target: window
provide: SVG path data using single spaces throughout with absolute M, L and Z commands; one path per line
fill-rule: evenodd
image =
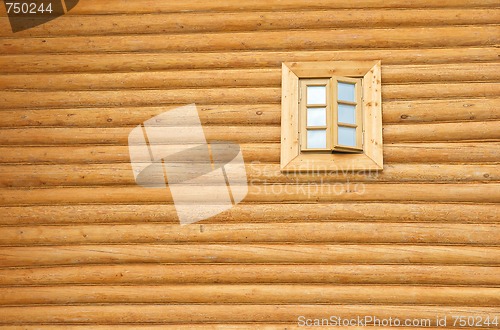
M 362 107 L 362 92 L 361 88 L 362 80 L 344 77 L 334 77 L 327 79 L 300 79 L 299 94 L 300 151 L 362 152 L 363 148 Z
M 381 170 L 383 166 L 382 141 L 381 75 L 380 61 L 340 61 L 336 62 L 295 62 L 283 64 L 282 91 L 282 113 L 281 168 L 282 172 L 293 171 L 327 171 L 348 169 L 353 170 Z

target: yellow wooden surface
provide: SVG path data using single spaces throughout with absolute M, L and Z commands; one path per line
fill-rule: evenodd
M 500 66 L 498 45 L 500 37 L 500 2 L 496 0 L 400 0 L 278 1 L 266 0 L 216 1 L 83 0 L 66 15 L 41 26 L 12 34 L 4 7 L 0 4 L 0 329 L 298 329 L 297 317 L 304 314 L 312 318 L 366 316 L 433 319 L 448 315 L 448 328 L 453 328 L 452 315 L 500 316 L 500 206 Z M 281 78 L 282 61 L 382 61 L 383 172 L 286 175 L 280 172 Z M 135 185 L 126 141 L 131 128 L 167 110 L 196 102 L 207 138 L 240 142 L 250 183 L 248 196 L 241 204 L 212 218 L 189 226 L 179 226 L 171 195 L 166 189 L 146 189 Z

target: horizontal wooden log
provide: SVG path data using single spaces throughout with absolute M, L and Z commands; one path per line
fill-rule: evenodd
M 355 244 L 430 244 L 483 245 L 500 245 L 500 239 L 498 235 L 500 224 L 441 224 L 437 223 L 427 224 L 408 223 L 404 224 L 394 223 L 374 223 L 338 222 L 324 223 L 308 222 L 303 223 L 241 224 L 206 224 L 199 226 L 186 226 L 158 224 L 112 225 L 60 226 L 0 227 L 0 246 L 39 246 L 97 244 L 161 244 L 198 243 L 314 243 L 334 244 L 338 243 Z
M 372 286 L 368 285 L 360 286 L 308 285 L 302 284 L 258 285 L 183 285 L 130 286 L 83 286 L 2 288 L 2 296 L 0 296 L 0 305 L 21 305 L 25 306 L 44 305 L 95 304 L 156 303 L 163 304 L 172 303 L 201 304 L 242 304 L 246 303 L 259 304 L 376 304 L 403 305 L 423 305 L 492 307 L 500 305 L 500 288 L 461 287 L 403 286 Z
M 73 108 L 29 110 L 1 110 L 2 120 L 0 127 L 113 127 L 134 126 L 171 109 L 182 106 L 180 103 L 158 107 L 94 108 Z M 460 122 L 477 121 L 500 120 L 500 112 L 497 106 L 498 99 L 448 99 L 440 100 L 383 101 L 383 120 L 385 124 L 440 122 Z M 250 125 L 254 126 L 273 125 L 279 125 L 281 117 L 281 104 L 239 104 L 213 105 L 197 104 L 198 112 L 202 125 Z
M 423 223 L 429 222 L 442 223 L 455 223 L 498 224 L 498 206 L 493 204 L 450 204 L 436 203 L 430 204 L 406 203 L 371 203 L 367 202 L 359 203 L 352 203 L 296 204 L 238 204 L 229 210 L 204 221 L 202 224 L 214 224 L 288 222 L 295 223 L 307 220 L 312 222 L 335 221 Z M 39 225 L 52 225 L 65 224 L 69 225 L 107 223 L 121 224 L 146 223 L 178 224 L 176 213 L 174 205 L 160 204 L 139 205 L 135 204 L 109 204 L 105 205 L 85 205 L 10 207 L 3 206 L 1 210 L 0 225 L 22 226 Z
M 0 54 L 0 73 L 22 73 L 103 72 L 156 71 L 167 70 L 201 69 L 213 69 L 272 68 L 280 68 L 282 62 L 291 61 L 327 61 L 378 60 L 383 59 L 383 65 L 394 64 L 402 65 L 419 64 L 440 64 L 478 62 L 496 62 L 498 53 L 495 47 L 453 47 L 451 48 L 382 49 L 355 50 L 295 51 L 273 51 L 261 52 L 243 51 L 235 52 L 223 51 L 216 53 L 183 53 L 181 57 L 176 53 L 157 52 L 114 54 L 46 54 L 28 55 L 24 54 L 12 55 Z
M 0 145 L 67 145 L 90 144 L 128 145 L 128 138 L 132 128 L 124 127 L 126 128 L 106 128 L 102 129 L 92 128 L 34 128 L 6 129 L 0 130 Z M 229 141 L 237 143 L 262 142 L 278 142 L 280 139 L 280 128 L 277 126 L 262 126 L 258 127 L 240 126 L 209 126 L 203 128 L 207 141 Z M 176 126 L 175 129 L 165 130 L 164 133 L 157 131 L 149 135 L 151 145 L 172 145 L 172 148 L 177 148 L 175 144 L 189 143 L 187 141 L 177 137 L 180 131 L 187 137 L 191 127 L 187 126 Z
M 201 305 L 172 304 L 166 305 L 132 304 L 95 306 L 54 306 L 6 307 L 0 308 L 0 324 L 35 324 L 39 323 L 52 324 L 116 324 L 116 320 L 120 320 L 120 324 L 135 323 L 167 323 L 174 324 L 178 323 L 219 322 L 293 322 L 297 324 L 300 314 L 307 319 L 316 318 L 320 319 L 334 316 L 346 319 L 368 316 L 374 316 L 381 319 L 397 318 L 402 321 L 409 319 L 418 319 L 436 326 L 436 315 L 446 316 L 452 320 L 452 315 L 475 316 L 482 316 L 484 320 L 487 315 L 496 315 L 498 308 L 494 307 L 470 307 L 412 306 L 345 305 L 309 305 L 305 304 L 287 305 L 256 305 L 252 304 L 232 305 Z
M 281 68 L 272 68 L 252 69 L 247 69 L 205 70 L 195 70 L 112 73 L 90 73 L 16 74 L 5 75 L 0 83 L 0 89 L 7 90 L 42 90 L 47 91 L 56 90 L 86 90 L 141 89 L 184 88 L 199 87 L 203 88 L 226 87 L 280 87 L 281 81 Z M 385 84 L 425 82 L 435 82 L 442 83 L 448 81 L 498 81 L 500 77 L 500 65 L 496 63 L 463 63 L 461 64 L 419 65 L 384 65 L 382 69 L 383 75 L 382 79 Z
M 69 326 L 68 325 L 54 324 L 49 325 L 45 324 L 17 325 L 0 325 L 0 330 L 47 330 L 45 329 L 56 330 L 80 329 L 89 330 L 111 330 L 115 329 L 124 330 L 246 330 L 250 328 L 265 330 L 273 330 L 280 327 L 285 327 L 290 330 L 301 329 L 297 326 L 297 322 L 293 323 L 262 323 L 248 322 L 246 323 L 200 323 L 196 324 L 192 323 L 184 324 L 153 324 L 149 325 L 139 324 L 113 324 L 101 325 L 89 324 L 83 325 L 73 324 Z M 390 330 L 390 327 L 373 327 L 374 329 L 381 330 Z M 438 330 L 440 329 L 430 327 L 429 330 Z M 407 330 L 410 328 L 400 327 L 403 330 Z M 356 327 L 352 327 L 351 330 L 357 330 Z
M 373 201 L 419 202 L 496 203 L 500 202 L 500 184 L 496 183 L 482 184 L 441 184 L 403 183 L 399 184 L 383 183 L 358 183 L 346 182 L 333 184 L 312 184 L 290 185 L 286 184 L 254 185 L 248 185 L 248 193 L 244 199 L 245 203 L 294 203 L 313 202 L 334 203 L 338 202 Z M 169 189 L 153 188 L 146 188 L 135 186 L 114 186 L 110 187 L 69 187 L 47 188 L 0 188 L 0 204 L 7 206 L 48 205 L 107 204 L 144 204 L 173 203 Z M 177 186 L 177 190 L 182 189 L 186 192 L 182 195 L 186 199 L 189 190 L 189 200 L 197 200 L 196 206 L 205 205 L 215 205 L 223 198 L 218 194 L 206 195 L 206 190 L 193 189 L 192 185 Z
M 467 143 L 418 143 L 388 144 L 384 145 L 384 158 L 387 162 L 402 163 L 497 163 L 500 150 L 500 142 L 469 142 Z M 0 147 L 0 164 L 86 164 L 129 163 L 130 159 L 128 146 L 107 146 L 93 145 L 91 146 L 78 146 L 8 147 Z M 276 143 L 258 143 L 254 144 L 240 144 L 246 162 L 260 161 L 278 163 L 280 155 L 280 145 Z
M 459 99 L 437 100 L 401 101 L 383 102 L 383 123 L 411 123 L 434 122 L 457 122 L 496 120 L 500 119 L 499 99 L 493 98 L 491 99 Z M 17 122 L 12 124 L 17 126 Z M 17 116 L 21 116 L 18 112 Z
M 242 51 L 255 50 L 318 50 L 352 48 L 364 49 L 375 48 L 412 48 L 472 46 L 491 46 L 499 42 L 500 28 L 494 25 L 482 26 L 421 27 L 390 29 L 346 29 L 302 30 L 249 32 L 182 34 L 173 34 L 110 36 L 32 38 L 5 38 L 0 41 L 0 53 L 5 54 L 88 53 L 113 52 L 143 52 L 147 51 L 184 52 Z
M 494 98 L 498 97 L 500 94 L 500 84 L 496 83 L 451 83 L 445 84 L 432 83 L 428 84 L 388 85 L 382 86 L 382 97 L 385 101 L 403 99 L 437 99 L 475 97 Z M 408 87 L 412 87 L 412 91 L 408 93 Z
M 455 141 L 478 140 L 498 140 L 500 137 L 500 122 L 496 121 L 489 121 L 487 122 L 474 122 L 452 123 L 440 123 L 413 125 L 385 125 L 383 129 L 384 142 L 411 142 L 434 141 Z
M 87 91 L 52 92 L 22 92 L 0 91 L 0 107 L 12 109 L 21 108 L 34 108 L 81 107 L 97 107 L 101 106 L 108 107 L 139 106 L 158 106 L 175 103 L 181 104 L 202 103 L 235 104 L 248 104 L 257 98 L 263 103 L 279 103 L 281 99 L 281 88 L 273 88 L 229 88 L 207 89 L 185 89 L 163 90 L 133 90 L 97 91 L 93 92 Z
M 424 83 L 433 82 L 456 81 L 463 82 L 476 80 L 481 81 L 498 80 L 499 75 L 498 70 L 499 64 L 495 63 L 459 63 L 455 64 L 423 65 L 382 65 L 382 83 L 401 83 L 420 82 Z
M 143 72 L 82 74 L 78 73 L 66 74 L 28 74 L 6 75 L 0 84 L 0 89 L 19 90 L 83 90 L 148 89 L 201 88 L 230 87 L 280 87 L 281 75 L 281 69 L 265 68 L 261 69 L 195 70 L 171 71 Z
M 219 264 L 203 265 L 192 265 L 180 264 L 170 265 L 148 264 L 125 264 L 121 265 L 86 265 L 57 267 L 23 268 L 0 269 L 0 286 L 14 286 L 27 285 L 31 286 L 83 284 L 96 285 L 149 285 L 182 283 L 187 284 L 284 283 L 316 283 L 370 285 L 380 284 L 407 285 L 488 286 L 499 286 L 498 267 L 461 266 L 401 265 L 292 265 L 252 265 L 248 264 L 228 265 Z
M 5 326 L 0 325 L 0 329 L 17 330 L 44 330 L 48 329 L 53 330 L 68 330 L 69 328 L 77 330 L 79 329 L 90 330 L 111 330 L 115 329 L 124 330 L 246 330 L 250 328 L 265 330 L 273 330 L 280 327 L 284 327 L 291 330 L 299 329 L 297 322 L 293 323 L 262 323 L 248 322 L 246 323 L 200 323 L 196 324 L 192 323 L 184 324 L 153 324 L 149 325 L 139 324 L 118 324 L 96 325 L 90 324 L 82 325 L 72 324 L 71 326 L 65 325 L 58 325 L 54 324 L 48 325 L 44 324 L 28 325 L 3 325 Z M 385 327 L 373 327 L 374 329 L 381 330 L 388 330 L 391 328 Z M 428 330 L 440 330 L 437 328 L 431 328 Z M 410 328 L 400 327 L 403 330 L 407 330 Z M 351 330 L 357 330 L 355 326 Z
M 126 107 L 159 106 L 169 104 L 184 104 L 199 103 L 203 104 L 216 103 L 220 105 L 235 104 L 248 104 L 257 101 L 266 105 L 270 103 L 277 104 L 281 102 L 281 87 L 263 87 L 223 88 L 214 88 L 163 89 L 87 91 L 0 91 L 0 107 L 4 109 L 27 109 L 31 108 L 38 109 L 70 107 Z M 500 83 L 437 83 L 429 84 L 384 85 L 382 89 L 382 97 L 385 101 L 396 100 L 445 99 L 450 98 L 496 98 L 500 92 Z
M 0 129 L 0 145 L 6 146 L 13 145 L 79 145 L 86 144 L 109 145 L 125 145 L 129 144 L 128 137 L 132 129 L 127 127 L 109 128 L 14 128 Z M 499 121 L 488 121 L 486 122 L 442 123 L 435 123 L 411 125 L 385 125 L 383 129 L 384 143 L 413 142 L 435 142 L 486 140 L 494 141 L 500 139 Z M 237 143 L 277 143 L 280 139 L 280 127 L 276 126 L 208 126 L 203 128 L 207 141 L 231 141 Z M 156 145 L 164 145 L 182 142 L 182 140 L 175 140 L 172 134 L 174 130 L 170 130 L 156 136 L 153 140 L 150 136 L 150 143 Z M 185 132 L 189 127 L 177 126 L 175 130 Z
M 338 10 L 304 11 L 302 7 L 299 11 L 281 11 L 249 12 L 182 13 L 158 14 L 144 14 L 108 15 L 104 21 L 101 15 L 91 15 L 85 16 L 69 14 L 46 24 L 42 27 L 38 26 L 26 31 L 17 32 L 15 36 L 42 37 L 76 35 L 107 35 L 139 33 L 189 33 L 274 30 L 366 27 L 366 22 L 370 22 L 370 27 L 392 27 L 481 24 L 494 24 L 498 22 L 495 18 L 499 15 L 496 8 L 481 9 L 469 8 L 466 12 L 462 9 L 412 9 Z M 7 20 L 1 20 L 0 25 L 0 37 L 9 37 L 13 35 Z M 36 21 L 36 18 L 25 18 L 25 24 Z M 311 3 L 306 5 L 311 8 Z
M 498 162 L 498 151 L 497 146 L 500 147 L 500 144 L 494 143 L 483 142 L 481 143 L 436 143 L 392 144 L 384 145 L 384 160 L 388 162 L 403 162 L 414 163 L 425 162 L 464 163 L 477 162 L 482 163 L 491 162 L 495 163 Z
M 33 110 L 7 110 L 1 111 L 3 127 L 40 126 L 38 127 L 48 126 L 55 127 L 59 126 L 68 127 L 115 127 L 126 126 L 133 127 L 153 117 L 175 108 L 184 106 L 181 104 L 156 107 L 102 108 L 88 108 Z M 202 125 L 256 125 L 260 126 L 269 125 L 280 125 L 281 109 L 280 103 L 274 104 L 240 104 L 212 105 L 196 104 Z M 495 115 L 494 111 L 490 111 L 489 119 Z
M 7 147 L 0 147 L 0 163 L 23 163 L 27 162 L 32 164 L 49 163 L 101 163 L 130 162 L 129 146 L 102 146 L 94 145 L 92 146 L 78 146 L 66 147 L 62 146 L 54 147 L 19 147 L 15 148 Z M 240 144 L 245 162 L 249 162 L 258 160 L 265 162 L 279 162 L 280 148 L 279 144 Z
M 477 0 L 448 0 L 437 3 L 426 0 L 420 0 L 402 4 L 401 2 L 394 0 L 386 1 L 382 3 L 367 0 L 359 1 L 355 3 L 345 0 L 337 1 L 333 4 L 327 0 L 317 1 L 312 4 L 304 0 L 299 0 L 287 1 L 286 3 L 272 4 L 263 0 L 253 1 L 245 0 L 236 4 L 228 0 L 220 1 L 214 4 L 209 4 L 194 0 L 185 1 L 181 4 L 175 3 L 161 3 L 151 2 L 147 0 L 137 0 L 133 3 L 123 0 L 111 0 L 105 5 L 98 1 L 94 0 L 88 0 L 84 3 L 79 4 L 67 14 L 72 15 L 133 14 L 161 13 L 182 12 L 207 12 L 254 11 L 258 10 L 273 11 L 280 11 L 303 10 L 307 7 L 309 10 L 320 9 L 356 9 L 379 8 L 458 8 L 465 7 L 469 9 L 472 7 L 485 8 L 493 8 L 498 5 L 496 1 L 492 0 L 487 0 L 483 1 Z
M 4 326 L 0 325 L 0 329 L 17 330 L 44 330 L 48 329 L 53 330 L 69 329 L 102 330 L 116 329 L 123 330 L 210 330 L 246 330 L 250 328 L 264 330 L 274 330 L 278 328 L 283 328 L 289 330 L 299 330 L 304 328 L 296 323 L 291 323 L 284 322 L 276 323 L 264 322 L 228 323 L 223 324 L 219 323 L 177 324 L 154 324 L 150 325 L 136 324 L 121 324 L 93 325 L 94 324 L 78 325 L 72 324 L 72 326 L 51 324 L 51 325 L 42 324 L 17 326 L 16 325 Z M 379 330 L 390 330 L 394 327 L 371 326 L 372 329 Z M 444 327 L 426 327 L 426 329 L 433 330 L 439 330 Z M 364 326 L 360 327 L 348 327 L 352 330 L 363 330 Z M 399 329 L 404 330 L 414 329 L 414 327 L 398 327 Z M 489 329 L 484 327 L 481 329 Z
M 246 165 L 247 180 L 253 184 L 268 183 L 309 183 L 350 182 L 429 182 L 433 183 L 446 182 L 456 183 L 461 182 L 483 182 L 500 181 L 500 172 L 497 165 L 454 165 L 432 164 L 389 164 L 384 166 L 384 170 L 380 172 L 367 172 L 348 170 L 338 172 L 316 173 L 312 174 L 302 173 L 281 173 L 279 164 L 271 163 L 254 163 Z M 117 164 L 59 165 L 0 165 L 0 187 L 30 187 L 73 186 L 136 185 L 131 165 L 119 163 Z M 151 181 L 164 181 L 163 174 L 151 177 Z M 186 173 L 186 169 L 182 167 L 179 172 Z M 175 175 L 174 171 L 169 175 Z
M 448 246 L 410 245 L 332 245 L 296 244 L 292 245 L 282 244 L 235 244 L 157 245 L 106 245 L 35 247 L 4 247 L 0 256 L 0 267 L 54 266 L 63 265 L 96 264 L 151 263 L 225 263 L 299 264 L 303 263 L 314 264 L 414 264 L 500 266 L 498 255 L 500 251 L 500 247 Z

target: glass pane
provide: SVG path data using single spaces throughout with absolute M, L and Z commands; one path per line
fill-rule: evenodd
M 338 126 L 338 144 L 344 146 L 348 146 L 355 147 L 356 145 L 356 128 Z
M 326 104 L 326 86 L 307 86 L 307 104 Z
M 356 102 L 355 95 L 355 84 L 346 83 L 338 82 L 338 100 L 353 102 Z
M 307 126 L 326 126 L 326 108 L 308 108 L 307 111 Z
M 338 121 L 339 123 L 343 123 L 356 124 L 356 106 L 340 104 L 338 104 Z
M 326 148 L 326 130 L 308 130 L 307 133 L 307 148 L 310 149 L 314 149 L 319 148 L 323 149 Z

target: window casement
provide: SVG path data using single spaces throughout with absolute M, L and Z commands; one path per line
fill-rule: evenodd
M 283 63 L 282 94 L 281 170 L 285 172 L 298 171 L 374 170 L 383 170 L 382 139 L 381 78 L 380 61 L 336 61 L 334 62 L 297 62 Z
M 362 107 L 362 79 L 335 76 L 328 79 L 299 79 L 299 139 L 301 151 L 322 151 L 345 152 L 362 152 L 363 148 Z

